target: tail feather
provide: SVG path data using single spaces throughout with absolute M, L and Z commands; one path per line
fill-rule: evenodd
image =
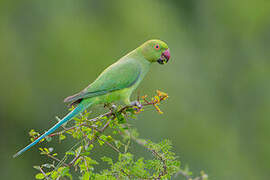
M 63 124 L 67 122 L 73 118 L 81 112 L 86 108 L 89 107 L 82 104 L 79 104 L 76 108 L 69 113 L 60 121 L 51 128 L 37 139 L 21 150 L 15 154 L 14 153 L 13 158 L 17 157 L 18 156 L 29 149 L 40 141 L 44 138 L 52 133 L 57 129 Z

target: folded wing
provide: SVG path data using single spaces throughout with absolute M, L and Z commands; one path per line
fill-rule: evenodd
M 95 81 L 86 88 L 80 92 L 74 95 L 65 98 L 64 102 L 69 102 L 77 104 L 78 103 L 83 99 L 102 95 L 115 91 L 130 87 L 134 84 L 136 83 L 139 78 L 141 73 L 140 66 L 136 61 L 128 60 L 123 61 L 117 62 L 109 67 L 105 70 L 101 74 Z

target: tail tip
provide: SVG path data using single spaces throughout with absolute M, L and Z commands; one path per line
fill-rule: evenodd
M 15 158 L 18 157 L 21 153 L 20 154 L 19 152 L 15 154 L 11 157 Z

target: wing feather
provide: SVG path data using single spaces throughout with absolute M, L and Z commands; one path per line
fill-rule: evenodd
M 127 61 L 123 61 L 117 62 L 109 67 L 105 70 L 101 74 L 95 81 L 86 88 L 80 92 L 74 95 L 65 98 L 64 102 L 74 102 L 81 101 L 81 99 L 89 98 L 102 95 L 105 94 L 115 91 L 130 87 L 134 84 L 136 83 L 139 78 L 141 73 L 140 69 L 140 65 L 131 60 L 125 60 Z

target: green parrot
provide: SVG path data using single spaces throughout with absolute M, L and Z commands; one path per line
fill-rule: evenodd
M 160 64 L 164 64 L 168 62 L 170 58 L 170 52 L 167 44 L 160 40 L 149 40 L 137 48 L 121 58 L 116 62 L 107 68 L 99 75 L 97 79 L 82 91 L 72 96 L 65 98 L 64 102 L 70 103 L 76 107 L 63 118 L 56 124 L 42 135 L 34 141 L 24 148 L 18 152 L 13 156 L 14 158 L 18 156 L 36 144 L 41 140 L 52 133 L 62 125 L 72 119 L 83 111 L 91 106 L 98 104 L 105 103 L 109 103 L 114 102 L 119 100 L 128 105 L 131 105 L 130 98 L 131 94 L 137 87 L 143 79 L 149 70 L 151 64 L 157 62 Z

